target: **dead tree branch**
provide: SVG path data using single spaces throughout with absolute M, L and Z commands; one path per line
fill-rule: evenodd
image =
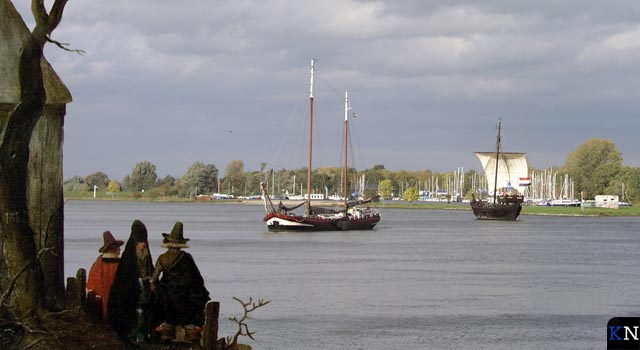
M 73 52 L 83 56 L 86 52 L 84 50 L 76 49 L 69 49 L 67 46 L 71 45 L 67 43 L 62 43 L 57 41 L 53 39 L 49 36 L 47 36 L 46 39 L 49 42 L 59 47 L 59 48 L 69 52 Z
M 253 340 L 255 340 L 252 336 L 256 333 L 250 331 L 248 326 L 245 321 L 251 318 L 247 315 L 251 312 L 263 306 L 264 306 L 271 302 L 269 300 L 259 299 L 257 303 L 250 297 L 247 303 L 236 297 L 232 298 L 241 304 L 243 308 L 243 316 L 239 319 L 236 317 L 231 317 L 228 319 L 237 324 L 238 328 L 236 334 L 232 337 L 227 337 L 227 348 L 234 349 L 237 345 L 238 338 L 241 336 L 246 336 Z

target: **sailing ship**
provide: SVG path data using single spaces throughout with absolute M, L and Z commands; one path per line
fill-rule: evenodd
M 344 141 L 343 188 L 344 201 L 342 207 L 320 207 L 311 205 L 311 181 L 313 132 L 314 68 L 314 60 L 311 60 L 311 71 L 309 101 L 309 133 L 307 179 L 307 191 L 304 202 L 287 208 L 281 201 L 275 206 L 267 191 L 266 184 L 261 183 L 263 197 L 266 213 L 264 220 L 267 224 L 268 230 L 273 232 L 286 231 L 333 231 L 356 230 L 372 230 L 380 220 L 379 211 L 366 207 L 359 206 L 372 200 L 361 200 L 349 201 L 347 193 L 347 181 L 348 159 L 347 155 L 349 134 L 349 111 L 348 94 L 345 92 Z M 304 214 L 297 214 L 293 212 L 304 205 Z
M 487 180 L 488 188 L 493 188 L 493 193 L 492 200 L 486 200 L 476 199 L 474 194 L 470 204 L 476 218 L 482 220 L 516 220 L 522 209 L 523 196 L 524 188 L 531 183 L 528 177 L 528 167 L 525 153 L 507 152 L 502 152 L 501 145 L 501 119 L 498 124 L 498 129 L 496 147 L 496 152 L 475 152 L 482 165 Z

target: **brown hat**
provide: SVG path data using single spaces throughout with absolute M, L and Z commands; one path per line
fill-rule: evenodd
M 123 245 L 125 243 L 124 242 L 120 240 L 116 240 L 113 236 L 110 231 L 105 231 L 103 234 L 103 238 L 104 242 L 103 246 L 97 250 L 101 253 L 103 253 L 108 252 L 117 248 Z
M 186 243 L 189 239 L 183 237 L 183 224 L 180 222 L 176 222 L 170 234 L 162 233 L 163 237 L 164 237 L 162 247 L 167 248 L 188 248 Z

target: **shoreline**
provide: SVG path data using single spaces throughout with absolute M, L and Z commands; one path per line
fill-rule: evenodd
M 617 209 L 588 207 L 584 208 L 578 207 L 563 207 L 531 206 L 523 205 L 523 209 L 520 215 L 551 216 L 584 217 L 633 217 L 640 216 L 640 207 L 621 207 Z M 241 204 L 244 205 L 265 205 L 261 199 L 222 199 L 202 200 L 186 198 L 166 197 L 157 197 L 153 198 L 147 197 L 136 198 L 117 196 L 119 197 L 103 195 L 95 198 L 92 196 L 65 196 L 64 202 L 75 201 L 134 201 L 164 203 L 190 203 L 208 205 Z M 466 203 L 426 202 L 416 202 L 410 203 L 402 201 L 389 201 L 385 202 L 375 202 L 367 203 L 368 207 L 380 209 L 432 210 L 460 210 L 471 211 L 470 206 Z M 322 200 L 312 200 L 313 205 L 328 206 L 341 206 L 342 202 L 338 201 Z M 288 200 L 274 200 L 274 205 L 280 202 L 284 205 L 290 206 L 301 203 L 300 201 Z

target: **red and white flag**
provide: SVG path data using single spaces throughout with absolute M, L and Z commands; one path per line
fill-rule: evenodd
M 529 186 L 531 185 L 531 181 L 530 177 L 520 177 L 519 180 L 519 186 L 523 187 L 524 186 Z

